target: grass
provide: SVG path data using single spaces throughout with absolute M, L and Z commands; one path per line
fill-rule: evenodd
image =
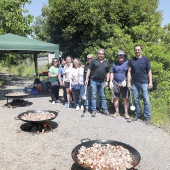
M 29 64 L 29 65 L 25 63 L 21 64 L 23 65 L 13 66 L 9 67 L 11 68 L 5 67 L 3 67 L 1 63 L 0 68 L 0 72 L 3 73 L 7 73 L 17 75 L 22 77 L 33 78 L 34 78 L 35 69 L 34 64 L 34 63 Z M 38 70 L 39 74 L 40 73 L 45 70 L 48 70 L 48 67 L 46 66 L 42 67 L 39 67 Z

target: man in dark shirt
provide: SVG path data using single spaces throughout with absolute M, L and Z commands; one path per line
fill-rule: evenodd
M 153 86 L 152 79 L 152 75 L 150 63 L 148 58 L 141 55 L 142 53 L 142 49 L 141 45 L 135 45 L 134 47 L 135 57 L 132 58 L 129 62 L 129 66 L 127 80 L 128 80 L 127 85 L 129 89 L 133 88 L 132 89 L 134 96 L 134 101 L 136 109 L 135 112 L 135 116 L 133 119 L 133 121 L 137 121 L 140 116 L 140 110 L 139 97 L 140 91 L 142 92 L 142 96 L 144 105 L 144 116 L 146 120 L 146 124 L 150 124 L 150 117 L 151 113 L 150 108 L 150 103 L 148 90 L 152 88 Z M 131 84 L 131 77 L 132 79 L 132 87 Z
M 95 117 L 96 113 L 96 95 L 97 91 L 99 91 L 99 95 L 101 100 L 103 112 L 104 114 L 109 115 L 108 109 L 107 108 L 106 99 L 104 91 L 105 87 L 108 86 L 110 72 L 109 74 L 109 64 L 107 60 L 105 58 L 105 50 L 103 49 L 99 49 L 97 53 L 98 58 L 93 59 L 90 63 L 87 71 L 85 85 L 87 85 L 90 77 L 91 96 L 91 103 L 92 113 L 92 117 Z M 104 81 L 105 79 L 106 77 L 106 82 Z M 107 77 L 106 75 L 107 73 Z
M 86 110 L 90 110 L 91 106 L 91 94 L 90 81 L 88 81 L 87 89 L 86 94 Z M 84 68 L 84 82 L 86 79 L 86 75 L 89 65 L 90 61 L 93 59 L 93 55 L 92 54 L 88 54 L 87 57 L 87 63 Z

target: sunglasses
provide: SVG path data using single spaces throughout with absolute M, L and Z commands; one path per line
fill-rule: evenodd
M 119 54 L 121 55 L 117 55 L 117 57 L 125 57 L 125 55 L 123 54 Z
M 88 60 L 92 59 L 93 58 L 88 58 Z
M 52 61 L 55 62 L 59 62 L 57 61 Z

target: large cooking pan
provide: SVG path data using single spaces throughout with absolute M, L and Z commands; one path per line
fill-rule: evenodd
M 4 93 L 4 95 L 2 96 L 9 98 L 22 98 L 30 95 L 30 93 L 26 93 L 22 95 L 18 95 L 14 96 L 9 94 L 12 93 L 12 92 L 8 93 Z
M 89 170 L 90 170 L 90 169 L 80 164 L 79 163 L 77 158 L 78 150 L 82 147 L 80 146 L 84 146 L 88 148 L 92 146 L 94 143 L 101 144 L 103 146 L 107 144 L 110 144 L 114 146 L 120 145 L 127 149 L 131 154 L 132 159 L 133 157 L 133 161 L 132 166 L 134 166 L 130 169 L 132 169 L 138 165 L 141 159 L 141 157 L 138 151 L 134 148 L 129 145 L 126 144 L 121 142 L 110 140 L 94 140 L 84 139 L 80 141 L 82 142 L 82 143 L 78 145 L 73 149 L 71 154 L 74 161 L 78 166 L 84 169 Z M 84 142 L 82 141 L 87 140 L 89 141 Z
M 34 123 L 38 123 L 47 121 L 55 119 L 58 115 L 58 111 L 59 113 L 58 109 L 57 111 L 45 110 L 29 110 L 25 112 L 19 114 L 18 117 L 13 118 L 16 120 L 20 119 L 18 120 L 21 120 L 25 122 Z M 41 120 L 37 121 L 39 120 L 34 121 L 30 120 L 25 120 L 21 118 L 24 114 L 35 113 L 35 114 L 38 113 L 42 113 L 43 112 L 49 112 L 54 114 L 56 116 L 50 119 L 42 120 Z

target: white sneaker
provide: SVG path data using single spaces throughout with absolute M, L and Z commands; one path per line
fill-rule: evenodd
M 67 102 L 66 108 L 70 108 L 70 104 L 68 103 Z
M 60 99 L 56 100 L 56 103 L 63 103 L 59 100 Z
M 76 111 L 80 110 L 79 109 L 79 106 L 76 106 Z
M 53 106 L 55 103 L 55 101 L 52 101 Z
M 69 105 L 68 104 L 68 102 L 65 102 L 65 106 Z
M 82 104 L 81 106 L 81 110 L 84 110 L 84 106 Z

